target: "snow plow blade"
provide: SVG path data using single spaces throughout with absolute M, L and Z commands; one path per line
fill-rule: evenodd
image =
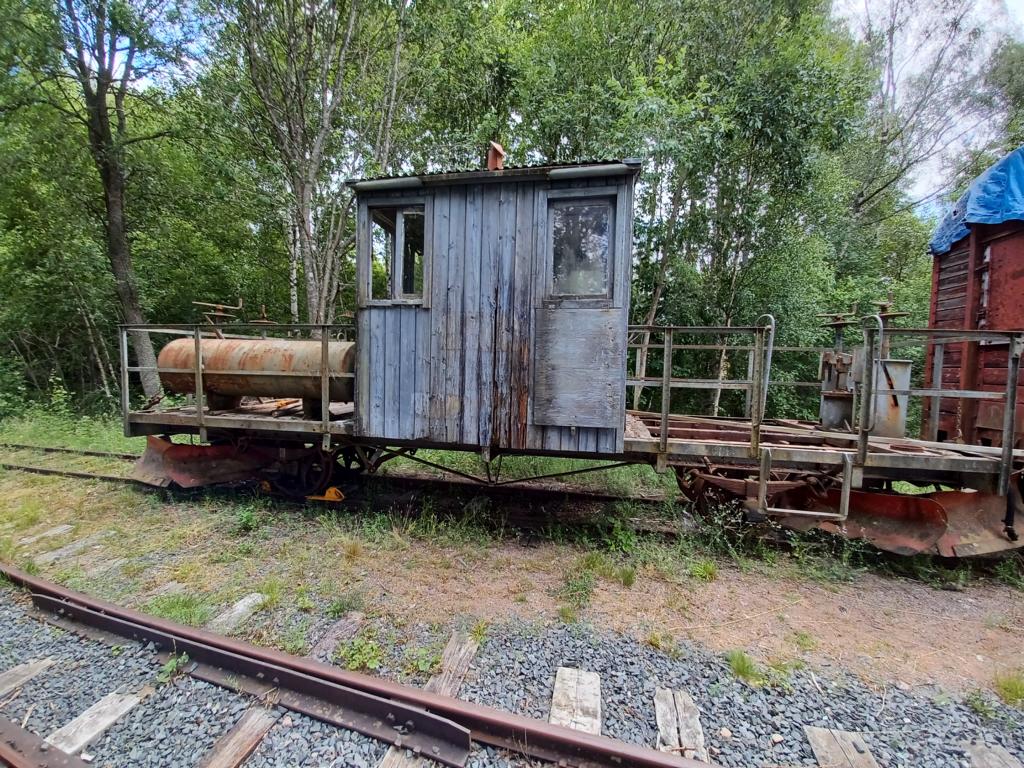
M 910 495 L 852 490 L 847 521 L 823 520 L 805 515 L 780 516 L 779 521 L 784 526 L 798 530 L 807 530 L 814 527 L 852 539 L 863 539 L 879 549 L 901 555 L 927 553 L 950 557 L 966 557 L 996 553 L 1020 548 L 1024 541 L 1014 541 L 1005 529 L 1006 499 L 990 493 L 963 491 L 947 491 L 916 495 Z M 825 496 L 808 499 L 798 508 L 812 512 L 838 513 L 840 504 L 839 490 L 831 490 Z M 1013 489 L 1013 502 L 1020 511 L 1020 494 Z
M 248 480 L 252 479 L 261 469 L 275 462 L 275 457 L 267 452 L 251 448 L 245 451 L 234 445 L 219 445 L 205 446 L 177 444 L 156 436 L 147 436 L 147 450 L 133 467 L 132 478 L 157 487 L 166 487 L 173 484 L 185 489 Z

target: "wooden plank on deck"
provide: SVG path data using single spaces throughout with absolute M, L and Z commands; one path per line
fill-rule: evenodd
M 971 768 L 1022 768 L 1022 763 L 1004 748 L 1000 746 L 990 746 L 982 744 L 968 742 L 963 744 L 963 748 L 970 760 Z
M 569 667 L 559 667 L 556 674 L 549 719 L 551 723 L 598 735 L 601 731 L 601 709 L 600 678 L 596 673 Z
M 254 706 L 247 711 L 231 730 L 220 737 L 198 764 L 197 768 L 237 768 L 243 764 L 278 719 L 278 713 L 262 706 Z
M 463 633 L 455 632 L 450 638 L 443 652 L 439 671 L 429 679 L 425 686 L 425 690 L 445 696 L 456 696 L 463 682 L 478 648 L 478 644 L 474 639 Z M 427 761 L 410 753 L 403 749 L 391 746 L 377 768 L 425 768 Z
M 658 750 L 677 754 L 685 758 L 710 762 L 700 721 L 700 712 L 693 700 L 686 691 L 658 688 L 654 697 L 655 711 L 658 728 Z
M 868 747 L 859 734 L 850 732 L 805 725 L 804 730 L 819 766 L 831 768 L 879 768 Z
M 101 735 L 122 716 L 139 703 L 153 689 L 145 689 L 141 692 L 130 694 L 111 693 L 99 700 L 71 721 L 47 737 L 47 743 L 71 755 L 76 754 Z
M 0 698 L 22 686 L 28 681 L 55 663 L 54 658 L 46 658 L 30 661 L 11 668 L 0 674 Z

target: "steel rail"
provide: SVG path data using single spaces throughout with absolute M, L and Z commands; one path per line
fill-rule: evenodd
M 19 451 L 35 451 L 45 453 L 60 453 L 105 458 L 114 458 L 132 461 L 139 459 L 141 454 L 122 453 L 91 450 L 84 450 L 61 447 L 41 446 L 37 445 L 13 443 L 0 443 L 0 449 L 14 450 Z
M 6 717 L 0 717 L 0 765 L 16 768 L 87 768 L 87 763 L 75 756 L 70 755 L 48 745 L 40 736 L 20 727 Z
M 310 685 L 313 696 L 319 686 L 335 686 L 420 713 L 439 722 L 448 721 L 468 731 L 472 741 L 510 750 L 521 755 L 578 768 L 707 768 L 707 764 L 668 753 L 578 731 L 382 679 L 333 667 L 310 659 L 292 656 L 274 649 L 257 647 L 236 639 L 215 634 L 137 612 L 74 591 L 0 563 L 0 572 L 14 583 L 28 590 L 37 605 L 64 611 L 74 619 L 130 638 L 151 640 L 171 650 L 192 648 L 206 657 L 199 660 L 253 677 L 253 670 L 265 669 L 263 680 L 282 685 Z

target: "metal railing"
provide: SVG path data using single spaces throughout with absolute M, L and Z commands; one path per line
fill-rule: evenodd
M 672 389 L 709 390 L 740 390 L 745 393 L 751 422 L 750 433 L 751 455 L 756 457 L 760 439 L 761 425 L 764 419 L 775 333 L 775 319 L 770 315 L 762 315 L 753 326 L 724 326 L 720 327 L 688 326 L 629 325 L 630 340 L 642 333 L 645 342 L 628 341 L 627 348 L 640 350 L 661 349 L 662 375 L 626 378 L 627 389 L 658 388 L 661 393 L 659 438 L 661 454 L 667 450 L 670 428 Z M 673 376 L 675 352 L 697 350 L 725 352 L 747 349 L 750 353 L 747 377 L 743 379 L 727 378 L 723 375 L 712 379 L 685 378 Z M 676 344 L 675 339 L 684 336 L 741 336 L 753 338 L 751 346 L 722 344 Z
M 865 318 L 863 347 L 866 370 L 855 396 L 860 395 L 860 405 L 858 422 L 857 465 L 863 465 L 867 456 L 869 440 L 876 425 L 877 395 L 927 398 L 929 402 L 928 438 L 937 441 L 941 399 L 948 398 L 1001 401 L 1003 405 L 1001 432 L 1000 470 L 997 493 L 1007 495 L 1013 463 L 1016 427 L 1015 420 L 1021 356 L 1024 351 L 1024 331 L 991 331 L 948 329 L 894 328 L 884 327 L 878 315 Z M 1006 378 L 1004 391 L 965 388 L 961 380 L 959 389 L 944 389 L 942 379 L 945 346 L 952 344 L 964 344 L 961 354 L 966 354 L 966 345 L 979 343 L 1006 344 Z M 932 346 L 931 387 L 878 388 L 875 381 L 887 350 Z

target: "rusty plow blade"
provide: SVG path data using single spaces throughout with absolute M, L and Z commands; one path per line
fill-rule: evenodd
M 850 496 L 849 514 L 846 521 L 824 520 L 802 515 L 784 516 L 778 520 L 783 525 L 800 531 L 815 527 L 851 539 L 863 539 L 879 549 L 902 555 L 928 553 L 951 557 L 963 557 L 1007 551 L 1020 547 L 1024 541 L 1013 542 L 1002 529 L 1007 500 L 994 494 L 966 491 L 947 491 L 917 495 L 910 495 L 853 490 Z M 798 508 L 814 512 L 837 513 L 840 505 L 839 490 L 830 490 L 825 496 L 804 500 Z
M 220 445 L 204 446 L 176 444 L 156 436 L 147 436 L 147 450 L 133 468 L 132 477 L 142 482 L 159 487 L 166 487 L 173 483 L 182 488 L 192 488 L 248 480 L 274 461 L 274 457 L 266 452 L 255 449 L 244 450 L 235 445 Z

